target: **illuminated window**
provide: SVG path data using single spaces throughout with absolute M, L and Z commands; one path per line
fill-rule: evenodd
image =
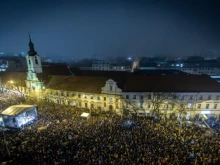
M 214 104 L 214 109 L 217 109 L 217 104 Z
M 209 109 L 209 104 L 206 104 L 206 109 Z
M 188 108 L 192 108 L 192 103 L 188 103 Z
M 198 104 L 197 108 L 200 109 L 201 108 L 201 104 Z

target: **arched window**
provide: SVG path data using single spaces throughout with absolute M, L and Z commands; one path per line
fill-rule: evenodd
M 35 60 L 35 64 L 39 65 L 38 64 L 38 60 L 36 56 Z

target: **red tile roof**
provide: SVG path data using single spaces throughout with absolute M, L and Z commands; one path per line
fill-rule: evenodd
M 124 93 L 125 92 L 220 92 L 220 83 L 206 75 L 167 75 L 163 76 L 159 75 L 160 76 L 128 76 L 128 77 L 123 88 Z
M 51 78 L 48 84 L 47 83 L 47 88 L 53 89 L 56 90 L 62 90 L 79 92 L 92 93 L 101 93 L 101 88 L 105 86 L 106 82 L 109 78 L 101 77 L 94 77 L 76 76 L 51 76 Z

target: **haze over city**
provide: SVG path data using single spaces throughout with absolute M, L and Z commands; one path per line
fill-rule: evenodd
M 0 52 L 9 53 L 27 52 L 28 32 L 30 32 L 36 48 L 40 55 L 47 56 L 58 59 L 71 59 L 88 58 L 95 54 L 97 57 L 120 56 L 156 56 L 160 55 L 167 56 L 178 56 L 178 57 L 202 54 L 207 55 L 213 54 L 219 56 L 220 35 L 219 30 L 220 26 L 219 22 L 220 10 L 219 12 L 220 3 L 217 1 L 206 1 L 202 0 L 198 1 L 165 1 L 161 0 L 153 1 L 149 0 L 145 1 L 138 0 L 134 1 L 129 0 L 125 1 L 97 1 L 39 0 L 9 0 L 1 2 L 0 19 L 1 24 L 0 29 Z

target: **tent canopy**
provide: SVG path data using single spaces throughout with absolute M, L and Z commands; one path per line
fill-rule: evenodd
M 6 109 L 1 113 L 2 115 L 11 116 L 16 116 L 35 107 L 37 106 L 33 105 L 26 105 L 23 104 L 19 105 L 15 105 L 11 106 Z
M 88 118 L 90 114 L 89 113 L 85 113 L 85 112 L 81 114 L 81 118 L 82 117 Z

